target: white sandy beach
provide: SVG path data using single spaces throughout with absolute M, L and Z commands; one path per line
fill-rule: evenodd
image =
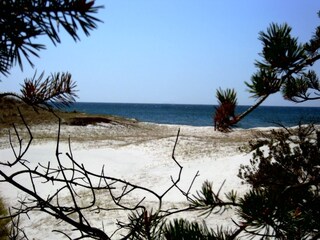
M 241 195 L 247 190 L 247 186 L 243 185 L 237 175 L 240 164 L 247 164 L 251 155 L 241 153 L 238 148 L 254 137 L 259 129 L 243 130 L 239 129 L 229 133 L 216 132 L 212 127 L 200 127 L 164 125 L 145 123 L 137 123 L 130 125 L 101 124 L 82 127 L 61 125 L 61 140 L 59 146 L 62 160 L 68 165 L 68 159 L 65 153 L 69 151 L 68 137 L 70 136 L 73 157 L 79 163 L 83 163 L 86 169 L 99 174 L 104 164 L 105 175 L 116 177 L 153 190 L 159 194 L 163 193 L 172 184 L 171 177 L 176 180 L 180 169 L 171 157 L 178 130 L 180 127 L 180 134 L 176 148 L 175 158 L 183 167 L 180 181 L 177 186 L 186 192 L 197 172 L 200 172 L 191 189 L 191 193 L 195 194 L 205 180 L 212 181 L 216 192 L 225 180 L 222 193 L 234 189 Z M 29 162 L 30 168 L 35 168 L 39 163 L 46 165 L 49 160 L 52 166 L 57 166 L 55 155 L 58 125 L 42 126 L 30 126 L 34 136 L 33 142 L 25 157 Z M 40 212 L 36 212 L 29 215 L 30 219 L 25 216 L 21 219 L 21 225 L 32 239 L 61 239 L 61 234 L 52 232 L 53 229 L 70 230 L 70 226 L 60 222 Z M 126 213 L 118 211 L 97 214 L 92 212 L 88 213 L 91 223 L 100 228 L 103 223 L 106 233 L 111 234 L 116 228 L 116 220 L 126 220 Z M 221 215 L 211 215 L 207 218 L 199 217 L 199 213 L 184 213 L 172 217 L 188 217 L 188 220 L 205 220 L 208 226 L 214 228 L 218 225 L 234 226 L 231 220 L 234 215 L 232 210 Z M 184 207 L 188 205 L 186 198 L 174 187 L 163 199 L 163 208 Z M 158 205 L 156 199 L 141 191 L 134 191 L 124 199 L 124 204 L 137 203 L 144 197 L 143 205 L 155 210 Z M 24 198 L 24 194 L 5 183 L 0 183 L 1 195 L 7 204 L 13 206 L 18 206 L 18 199 Z M 14 161 L 14 154 L 10 147 L 6 130 L 2 130 L 0 142 L 0 162 Z M 43 196 L 47 196 L 56 190 L 57 185 L 37 183 L 38 192 Z M 108 194 L 98 194 L 98 204 L 110 204 L 111 200 Z M 18 179 L 26 186 L 31 186 L 28 174 Z M 81 201 L 85 201 L 88 194 L 84 191 Z M 25 130 L 21 128 L 21 135 L 25 136 L 26 140 Z M 15 169 L 6 169 L 2 171 L 12 171 Z

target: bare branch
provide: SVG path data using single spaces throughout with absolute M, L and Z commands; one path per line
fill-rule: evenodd
M 12 139 L 10 138 L 13 153 L 16 159 L 10 163 L 0 163 L 5 167 L 13 167 L 19 163 L 24 168 L 9 174 L 0 169 L 0 175 L 4 181 L 9 183 L 29 196 L 28 199 L 20 200 L 21 208 L 13 207 L 14 211 L 11 216 L 19 216 L 34 211 L 41 211 L 68 224 L 78 231 L 80 235 L 79 240 L 88 236 L 99 239 L 110 239 L 110 236 L 101 229 L 92 226 L 87 217 L 87 213 L 95 213 L 121 210 L 130 214 L 140 212 L 137 216 L 140 220 L 135 223 L 147 220 L 143 217 L 147 210 L 144 203 L 147 196 L 142 196 L 137 202 L 128 204 L 123 201 L 125 197 L 134 192 L 141 191 L 146 195 L 150 195 L 156 198 L 158 203 L 158 207 L 150 217 L 157 219 L 157 222 L 164 221 L 167 216 L 180 212 L 190 210 L 190 208 L 180 209 L 163 209 L 162 202 L 165 195 L 171 190 L 176 187 L 182 194 L 188 198 L 191 187 L 199 173 L 197 172 L 186 193 L 178 187 L 183 168 L 176 159 L 175 152 L 178 142 L 180 131 L 179 129 L 173 148 L 172 155 L 172 159 L 178 167 L 179 171 L 175 181 L 171 175 L 172 184 L 160 195 L 153 190 L 142 186 L 131 183 L 125 180 L 105 175 L 104 166 L 102 168 L 100 174 L 88 171 L 83 164 L 78 163 L 74 158 L 72 151 L 70 137 L 68 143 L 69 151 L 66 155 L 66 160 L 70 161 L 67 167 L 65 160 L 61 161 L 63 156 L 60 149 L 61 120 L 59 118 L 55 154 L 57 166 L 50 162 L 46 164 L 39 164 L 35 167 L 29 167 L 30 163 L 22 158 L 28 150 L 31 144 L 33 137 L 30 129 L 20 113 L 25 127 L 29 134 L 29 140 L 24 144 L 18 130 L 14 127 L 16 136 L 18 140 L 18 151 L 13 146 Z M 105 200 L 110 201 L 111 205 L 106 207 L 97 205 L 97 193 L 107 191 L 110 198 Z M 46 184 L 58 187 L 54 192 L 46 196 L 41 196 L 41 192 L 38 189 L 38 184 Z M 118 225 L 121 229 L 125 229 L 129 230 L 128 237 L 134 231 L 139 231 L 140 225 L 122 223 L 119 220 Z M 22 176 L 28 176 L 31 186 L 31 188 L 15 180 Z M 90 194 L 89 200 L 80 204 L 81 194 L 83 190 Z M 64 204 L 63 199 L 67 194 L 70 198 L 71 204 Z M 69 233 L 58 230 L 54 231 L 61 233 L 71 239 Z

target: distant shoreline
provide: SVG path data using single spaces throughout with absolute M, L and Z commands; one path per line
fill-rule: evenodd
M 213 126 L 214 105 L 176 104 L 163 104 L 119 103 L 108 103 L 76 102 L 70 107 L 65 109 L 68 111 L 74 111 L 83 112 L 87 114 L 98 114 L 113 115 L 131 119 L 135 119 L 142 122 L 149 122 L 161 124 L 170 124 L 196 126 Z M 251 113 L 236 126 L 234 127 L 247 129 L 259 127 L 277 127 L 279 123 L 287 127 L 295 126 L 299 124 L 299 122 L 320 124 L 320 107 L 295 107 L 261 106 Z M 240 113 L 246 110 L 249 106 L 238 106 L 237 113 Z

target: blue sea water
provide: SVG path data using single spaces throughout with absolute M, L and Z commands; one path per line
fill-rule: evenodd
M 145 122 L 149 122 L 165 124 L 172 124 L 198 126 L 212 126 L 213 122 L 212 117 L 216 107 L 212 105 L 198 105 L 176 104 L 143 104 L 121 103 L 99 103 L 77 102 L 68 109 L 68 111 L 77 111 L 92 114 L 104 114 L 121 116 L 128 118 L 133 118 Z M 311 123 L 320 124 L 320 107 L 287 107 L 261 106 L 254 111 L 242 120 L 236 127 L 248 129 L 248 128 L 261 127 L 278 126 L 279 123 L 288 127 L 298 125 L 300 120 L 303 123 Z M 241 113 L 250 106 L 238 106 L 236 112 Z

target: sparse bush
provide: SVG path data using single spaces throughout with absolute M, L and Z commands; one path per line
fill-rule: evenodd
M 257 230 L 265 230 L 264 235 L 270 234 L 279 239 L 318 239 L 320 235 L 320 201 L 320 135 L 312 125 L 304 126 L 300 126 L 296 129 L 273 130 L 262 139 L 255 140 L 250 143 L 250 150 L 254 151 L 250 165 L 242 165 L 239 171 L 239 177 L 252 186 L 252 190 L 244 196 L 241 202 L 242 208 L 239 212 L 240 216 L 252 227 Z

